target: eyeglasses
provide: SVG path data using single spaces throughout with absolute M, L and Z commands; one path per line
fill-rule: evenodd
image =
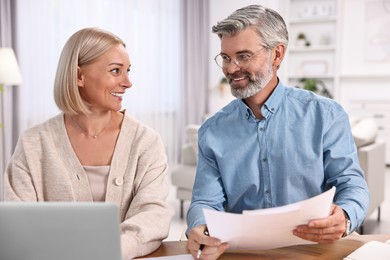
M 220 68 L 225 69 L 229 68 L 230 65 L 232 61 L 238 67 L 242 69 L 247 69 L 249 66 L 251 59 L 257 55 L 264 47 L 259 50 L 253 54 L 245 53 L 241 53 L 239 54 L 233 59 L 227 55 L 223 54 L 218 54 L 214 59 L 216 63 Z

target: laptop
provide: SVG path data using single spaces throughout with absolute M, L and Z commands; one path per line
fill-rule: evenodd
M 0 260 L 122 260 L 120 244 L 119 208 L 115 205 L 110 203 L 90 202 L 2 202 L 0 205 Z

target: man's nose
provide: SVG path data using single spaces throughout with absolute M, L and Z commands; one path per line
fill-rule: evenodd
M 234 73 L 234 72 L 239 70 L 242 68 L 239 66 L 239 62 L 237 60 L 233 59 L 232 59 L 230 63 L 227 65 L 226 70 L 229 73 Z

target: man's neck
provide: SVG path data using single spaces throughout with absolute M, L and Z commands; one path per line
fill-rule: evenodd
M 261 113 L 261 108 L 272 93 L 273 91 L 276 87 L 279 81 L 277 77 L 275 75 L 270 81 L 263 89 L 253 96 L 250 97 L 243 100 L 245 103 L 252 111 L 256 117 L 256 118 L 260 120 L 263 119 L 263 115 Z

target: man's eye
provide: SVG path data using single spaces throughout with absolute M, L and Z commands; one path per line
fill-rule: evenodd
M 230 57 L 226 55 L 221 55 L 222 60 L 228 62 L 230 61 Z
M 240 54 L 238 55 L 237 56 L 237 60 L 240 61 L 245 61 L 250 60 L 248 59 L 252 56 L 248 54 Z

